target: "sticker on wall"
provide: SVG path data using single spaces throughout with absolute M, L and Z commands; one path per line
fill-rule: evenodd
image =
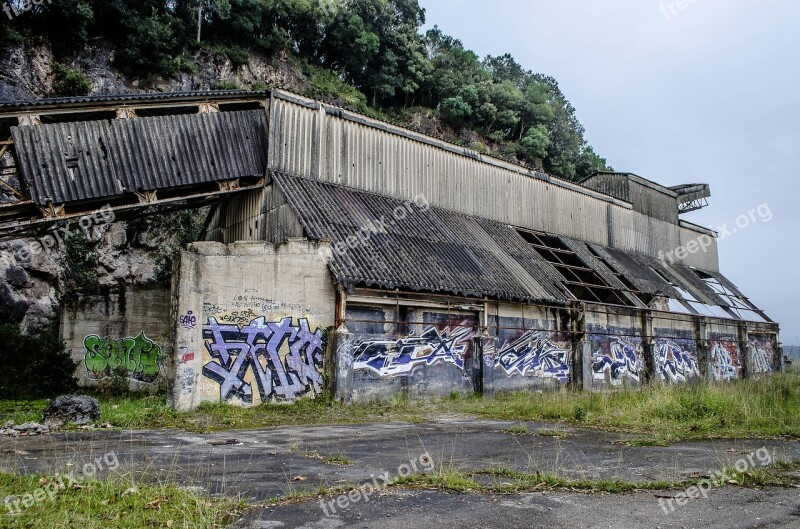
M 518 375 L 525 377 L 554 378 L 564 383 L 569 382 L 569 349 L 558 344 L 553 341 L 551 332 L 541 331 L 530 331 L 513 341 L 505 343 L 496 356 L 495 365 L 501 367 L 505 372 L 507 376 Z
M 300 318 L 294 326 L 292 317 L 287 317 L 269 323 L 264 317 L 255 318 L 243 325 L 223 324 L 211 316 L 203 327 L 204 346 L 212 359 L 203 366 L 203 375 L 218 384 L 220 401 L 238 399 L 246 403 L 254 403 L 254 382 L 261 402 L 273 400 L 290 401 L 307 394 L 315 396 L 321 394 L 323 380 L 320 372 L 323 361 L 322 345 L 323 335 L 321 329 L 311 330 L 308 319 Z
M 366 370 L 382 377 L 391 377 L 411 374 L 417 366 L 425 365 L 430 366 L 440 363 L 452 365 L 464 372 L 464 355 L 474 333 L 472 328 L 445 329 L 440 331 L 435 327 L 429 327 L 420 336 L 411 336 L 397 340 L 365 340 L 354 343 L 352 353 L 354 370 Z
M 161 363 L 163 359 L 160 346 L 145 336 L 143 332 L 137 336 L 119 339 L 103 338 L 96 335 L 89 335 L 84 338 L 84 345 L 85 351 L 84 362 L 90 378 L 95 379 L 101 379 L 117 375 L 126 377 L 140 382 L 151 383 L 157 379 L 161 369 Z

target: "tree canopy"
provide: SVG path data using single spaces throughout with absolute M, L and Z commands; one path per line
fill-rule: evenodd
M 364 94 L 374 108 L 399 109 L 418 106 L 434 109 L 444 121 L 456 128 L 472 130 L 503 146 L 505 152 L 566 179 L 578 179 L 608 166 L 584 139 L 584 131 L 573 108 L 553 78 L 527 70 L 509 54 L 480 58 L 457 39 L 444 34 L 437 26 L 423 33 L 425 10 L 414 0 L 61 0 L 50 3 L 40 3 L 0 29 L 5 40 L 22 36 L 47 39 L 62 62 L 96 40 L 105 40 L 115 47 L 115 67 L 132 76 L 173 76 L 187 66 L 191 53 L 200 45 L 228 51 L 230 57 L 245 57 L 248 50 L 269 54 L 285 51 L 320 68 L 327 69 Z M 201 43 L 197 43 L 198 21 L 201 25 Z M 11 3 L 19 5 L 25 0 L 15 0 Z

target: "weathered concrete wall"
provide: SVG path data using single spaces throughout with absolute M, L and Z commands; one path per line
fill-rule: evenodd
M 126 385 L 132 390 L 152 393 L 164 390 L 167 386 L 167 376 L 171 368 L 172 348 L 171 337 L 172 327 L 169 321 L 171 306 L 170 287 L 162 284 L 152 284 L 103 288 L 102 293 L 71 298 L 64 301 L 61 310 L 61 334 L 74 360 L 78 362 L 77 374 L 80 384 L 86 386 L 109 385 Z
M 524 305 L 501 304 L 491 310 L 488 319 L 488 333 L 491 339 L 484 341 L 484 394 L 490 394 L 507 391 L 558 388 L 568 385 L 572 375 L 571 355 L 572 338 L 569 332 L 570 323 L 565 316 L 565 310 Z
M 173 405 L 180 410 L 193 409 L 203 402 L 224 402 L 246 406 L 320 396 L 323 389 L 323 364 L 325 331 L 334 325 L 335 290 L 324 257 L 329 244 L 293 239 L 281 245 L 259 242 L 239 242 L 227 246 L 212 242 L 196 243 L 181 254 L 180 269 L 175 288 L 175 381 L 172 390 Z
M 489 396 L 502 392 L 572 388 L 599 391 L 639 388 L 647 384 L 681 384 L 708 381 L 728 381 L 781 369 L 774 327 L 767 324 L 748 330 L 736 322 L 623 308 L 595 306 L 553 307 L 504 303 L 484 303 L 472 307 L 455 304 L 450 309 L 416 307 L 413 300 L 389 301 L 383 296 L 357 296 L 358 302 L 346 304 L 344 323 L 336 334 L 336 397 L 345 401 L 366 401 L 393 398 L 477 393 Z M 747 344 L 748 360 L 742 358 L 743 344 Z M 424 299 L 417 304 L 432 302 Z
M 639 315 L 631 311 L 606 307 L 592 306 L 590 311 L 586 313 L 587 340 L 591 347 L 592 390 L 597 390 L 629 387 L 638 389 L 645 381 L 646 359 L 646 345 L 643 341 L 643 329 Z
M 658 313 L 653 319 L 654 340 L 652 349 L 655 371 L 652 381 L 667 384 L 678 384 L 698 381 L 703 379 L 706 374 L 698 347 L 697 324 L 689 317 L 683 317 L 673 314 Z
M 347 335 L 340 340 L 336 359 L 347 368 L 340 371 L 337 394 L 345 400 L 364 401 L 390 398 L 394 396 L 418 397 L 447 395 L 456 392 L 464 395 L 474 393 L 481 374 L 480 356 L 475 338 L 479 336 L 477 314 L 467 311 L 442 312 L 435 309 L 409 307 L 348 305 L 346 312 Z

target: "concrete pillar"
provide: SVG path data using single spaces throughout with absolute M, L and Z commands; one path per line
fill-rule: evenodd
M 752 352 L 747 337 L 747 330 L 746 323 L 739 321 L 737 324 L 737 337 L 739 349 L 741 366 L 742 370 L 741 373 L 742 379 L 752 378 L 751 368 L 752 364 Z
M 334 398 L 338 401 L 345 403 L 349 403 L 352 397 L 353 379 L 353 357 L 351 351 L 351 344 L 354 336 L 348 332 L 346 326 L 342 325 L 332 333 L 331 346 L 335 349 L 332 352 L 333 359 L 334 381 Z
M 479 340 L 482 351 L 481 360 L 483 364 L 482 371 L 482 395 L 485 397 L 493 397 L 495 393 L 494 384 L 494 367 L 496 359 L 496 354 L 498 345 L 496 336 L 490 336 L 487 331 Z
M 695 337 L 698 362 L 702 379 L 710 382 L 712 370 L 710 369 L 711 353 L 707 337 L 707 326 L 705 318 L 695 318 Z
M 586 334 L 586 324 L 585 313 L 583 304 L 575 304 L 570 310 L 570 334 L 572 338 L 571 365 L 571 385 L 577 390 L 591 390 L 592 386 L 592 370 L 591 366 L 592 358 L 592 354 L 591 345 L 588 340 Z
M 653 343 L 654 338 L 652 313 L 648 310 L 643 310 L 641 314 L 642 350 L 643 350 L 645 373 L 642 381 L 646 384 L 653 384 L 658 382 L 659 378 Z

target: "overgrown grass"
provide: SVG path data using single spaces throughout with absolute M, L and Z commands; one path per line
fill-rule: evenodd
M 182 428 L 200 432 L 233 429 L 248 429 L 300 424 L 338 424 L 398 421 L 421 422 L 445 415 L 459 415 L 521 422 L 505 431 L 510 434 L 564 435 L 561 427 L 538 431 L 525 425 L 523 421 L 539 421 L 643 434 L 647 437 L 630 442 L 639 445 L 661 445 L 683 439 L 746 437 L 764 438 L 787 437 L 800 438 L 800 374 L 796 371 L 755 380 L 740 381 L 731 384 L 660 387 L 650 387 L 635 391 L 598 393 L 562 392 L 524 392 L 499 395 L 494 398 L 456 397 L 410 401 L 398 398 L 389 401 L 350 405 L 324 400 L 302 399 L 290 405 L 270 404 L 247 408 L 218 404 L 205 404 L 193 412 L 177 412 L 167 406 L 165 397 L 101 398 L 101 422 L 125 428 Z M 47 401 L 0 401 L 0 423 L 10 419 L 18 423 L 39 419 Z
M 50 476 L 22 476 L 0 473 L 0 499 L 15 495 L 27 501 L 27 506 L 20 501 L 18 514 L 12 515 L 6 505 L 0 505 L 0 526 L 8 528 L 59 527 L 79 527 L 83 529 L 132 528 L 205 528 L 224 527 L 240 516 L 247 507 L 239 500 L 210 498 L 170 485 L 157 486 L 136 484 L 120 479 L 98 480 L 87 480 L 78 485 L 68 486 L 60 489 L 54 488 L 55 478 Z
M 456 470 L 445 468 L 433 473 L 414 475 L 397 479 L 396 485 L 411 488 L 422 488 L 461 493 L 472 492 L 495 493 L 513 493 L 537 490 L 564 490 L 594 492 L 621 493 L 639 490 L 665 490 L 676 489 L 684 486 L 686 482 L 655 481 L 647 482 L 628 482 L 610 479 L 600 480 L 578 480 L 566 478 L 553 474 L 538 473 L 530 474 L 503 468 L 482 470 L 477 472 L 463 473 Z M 491 478 L 489 481 L 479 478 Z
M 594 393 L 569 392 L 517 393 L 499 396 L 494 399 L 463 399 L 459 411 L 481 417 L 519 421 L 553 421 L 600 428 L 649 434 L 654 436 L 654 442 L 706 437 L 776 437 L 783 436 L 800 437 L 800 375 L 796 372 L 777 374 L 758 380 L 745 380 L 729 384 L 649 387 L 637 391 Z
M 707 476 L 690 480 L 630 482 L 617 479 L 574 479 L 548 473 L 527 473 L 505 468 L 496 468 L 470 472 L 461 472 L 452 468 L 441 468 L 435 472 L 426 474 L 419 474 L 398 478 L 394 485 L 409 488 L 431 489 L 457 493 L 479 492 L 484 493 L 515 493 L 535 491 L 572 491 L 619 494 L 640 491 L 677 490 L 701 483 Z M 723 474 L 729 477 L 728 481 L 720 483 L 720 486 L 736 485 L 746 487 L 759 487 L 772 486 L 779 487 L 798 486 L 800 477 L 788 471 L 800 469 L 800 460 L 784 462 L 768 467 L 739 472 L 734 469 L 724 469 Z

